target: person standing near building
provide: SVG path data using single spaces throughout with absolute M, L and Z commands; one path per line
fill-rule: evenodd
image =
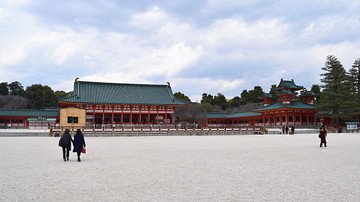
M 294 135 L 295 131 L 295 129 L 294 124 L 291 128 L 291 134 Z
M 286 134 L 288 134 L 289 128 L 286 124 Z
M 323 124 L 320 128 L 320 132 L 319 137 L 321 141 L 320 143 L 320 147 L 322 147 L 323 143 L 325 147 L 327 147 L 326 136 L 327 136 L 327 132 L 324 125 Z
M 84 136 L 79 128 L 78 130 L 77 128 L 77 131 L 74 137 L 74 148 L 73 152 L 77 152 L 78 160 L 79 163 L 81 161 L 80 156 L 83 148 L 87 147 L 86 146 L 84 138 Z
M 65 129 L 65 133 L 63 134 L 61 144 L 63 152 L 63 160 L 66 161 L 64 162 L 69 161 L 69 152 L 71 149 L 71 142 L 73 142 L 73 140 L 70 134 L 70 130 L 69 129 Z

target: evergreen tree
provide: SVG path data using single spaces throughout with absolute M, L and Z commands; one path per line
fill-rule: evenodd
M 320 80 L 325 84 L 322 85 L 323 91 L 320 98 L 321 99 L 319 107 L 327 112 L 326 116 L 330 116 L 334 125 L 338 127 L 341 123 L 341 121 L 344 121 L 349 118 L 349 113 L 354 102 L 352 100 L 352 95 L 350 85 L 349 87 L 348 77 L 345 70 L 339 60 L 333 55 L 328 55 L 326 63 L 325 61 L 325 66 L 320 69 L 326 72 L 320 75 L 324 77 Z
M 34 84 L 33 86 L 27 87 L 25 92 L 25 96 L 29 101 L 28 109 L 29 108 L 38 109 L 42 109 L 50 107 L 58 107 L 58 100 L 52 89 L 48 86 L 43 86 L 40 84 Z
M 311 91 L 320 95 L 321 92 L 320 87 L 318 84 L 313 84 L 311 90 Z
M 228 103 L 225 96 L 223 94 L 219 93 L 215 96 L 214 97 L 214 104 L 222 107 L 222 109 L 226 109 L 228 107 Z
M 209 103 L 210 105 L 214 105 L 214 96 L 210 94 L 204 93 L 202 95 L 201 104 L 204 104 Z
M 348 76 L 349 74 L 349 82 L 350 82 L 352 86 L 352 90 L 353 92 L 356 96 L 356 100 L 360 103 L 360 58 L 356 60 L 352 66 L 352 67 L 349 71 Z
M 237 107 L 241 105 L 241 98 L 238 96 L 236 96 L 232 99 L 228 101 L 230 102 L 228 102 L 231 107 Z
M 191 101 L 189 97 L 184 94 L 180 92 L 175 92 L 177 93 L 174 93 L 175 98 L 176 98 L 183 101 L 188 102 L 190 103 Z
M 7 82 L 4 82 L 0 83 L 0 95 L 8 95 L 9 94 L 9 90 L 7 84 Z
M 8 83 L 8 87 L 10 92 L 9 94 L 12 95 L 24 96 L 25 91 L 24 88 L 20 82 L 16 81 L 14 82 L 13 82 L 9 84 Z
M 241 95 L 241 104 L 244 105 L 248 103 L 249 98 L 249 94 L 247 90 L 245 88 L 245 91 L 244 89 L 240 95 Z

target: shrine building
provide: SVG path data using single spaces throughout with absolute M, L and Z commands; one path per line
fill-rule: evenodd
M 59 100 L 60 108 L 77 108 L 86 110 L 86 127 L 89 127 L 105 125 L 111 126 L 121 124 L 175 124 L 175 108 L 180 105 L 189 104 L 175 98 L 173 94 L 169 83 L 165 85 L 133 84 L 111 83 L 106 83 L 82 81 L 76 80 L 74 84 L 74 95 Z
M 263 99 L 263 107 L 257 108 L 249 112 L 231 113 L 208 113 L 208 125 L 214 127 L 226 127 L 259 126 L 266 127 L 287 125 L 300 126 L 315 126 L 318 122 L 316 115 L 316 108 L 314 100 L 318 95 L 311 91 L 303 91 L 299 96 L 297 91 L 304 89 L 304 87 L 295 84 L 294 80 L 283 80 L 283 78 L 274 90 L 274 94 L 266 93 L 259 99 Z

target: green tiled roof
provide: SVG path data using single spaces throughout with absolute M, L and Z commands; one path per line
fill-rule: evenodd
M 284 80 L 282 78 L 277 88 L 273 89 L 276 90 L 278 90 L 286 88 L 291 89 L 302 89 L 303 87 L 304 86 L 300 86 L 296 85 L 293 79 L 290 81 Z
M 147 105 L 178 105 L 189 104 L 175 98 L 173 94 L 170 86 L 166 85 L 133 84 L 109 83 L 79 81 L 74 83 L 74 95 L 72 96 L 61 99 L 60 100 L 64 102 L 80 103 L 99 104 L 124 104 Z
M 297 95 L 297 93 L 292 91 L 288 89 L 283 89 L 279 92 L 276 92 L 276 95 Z
M 262 116 L 262 113 L 246 112 L 240 112 L 238 113 L 209 113 L 207 114 L 208 118 L 238 118 L 247 117 Z
M 34 117 L 58 117 L 59 115 L 59 109 L 38 110 L 35 109 L 2 109 L 4 110 L 0 110 L 0 116 L 17 116 Z
M 315 107 L 314 105 L 310 105 L 299 101 L 291 101 L 290 104 L 282 104 L 282 102 L 275 102 L 274 104 L 264 107 L 252 110 L 255 111 L 260 111 L 271 110 L 283 108 L 299 109 L 315 109 Z

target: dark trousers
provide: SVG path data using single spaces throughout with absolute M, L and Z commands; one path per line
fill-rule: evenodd
M 69 156 L 70 146 L 64 146 L 62 147 L 63 153 L 63 159 L 65 160 L 67 156 L 67 159 L 69 159 Z
M 326 143 L 326 139 L 325 138 L 321 138 L 321 140 L 320 147 L 322 147 L 323 143 L 325 147 L 327 147 Z

